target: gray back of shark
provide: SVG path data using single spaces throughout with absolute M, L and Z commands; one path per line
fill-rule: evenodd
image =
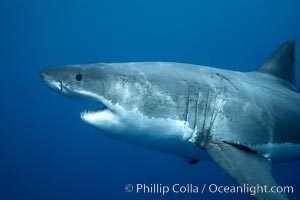
M 48 86 L 57 92 L 70 97 L 93 100 L 101 104 L 101 109 L 94 111 L 86 111 L 81 114 L 81 118 L 87 123 L 110 137 L 160 151 L 180 155 L 193 164 L 198 160 L 212 159 L 227 174 L 240 185 L 256 186 L 257 184 L 268 187 L 277 186 L 271 174 L 271 162 L 292 160 L 300 157 L 300 103 L 300 97 L 295 81 L 295 40 L 288 40 L 265 61 L 258 71 L 245 73 L 187 64 L 154 62 L 98 64 L 68 66 L 52 68 L 43 71 L 41 75 Z M 286 194 L 261 192 L 254 195 L 255 199 L 287 199 Z

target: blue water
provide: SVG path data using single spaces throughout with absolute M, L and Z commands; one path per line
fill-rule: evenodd
M 89 103 L 70 100 L 49 90 L 39 78 L 38 73 L 44 68 L 59 65 L 102 62 L 145 61 L 171 61 L 198 64 L 243 71 L 255 70 L 274 49 L 287 39 L 292 37 L 300 39 L 300 2 L 296 0 L 275 0 L 229 1 L 213 0 L 209 1 L 189 0 L 182 1 L 176 0 L 96 0 L 85 1 L 81 0 L 1 0 L 0 5 L 0 92 L 1 121 L 0 126 L 0 200 L 19 199 L 23 200 L 84 199 L 94 200 L 113 199 L 248 199 L 248 195 L 226 194 L 170 194 L 163 196 L 159 194 L 146 194 L 126 193 L 124 189 L 125 184 L 154 183 L 169 185 L 177 183 L 184 185 L 190 183 L 200 186 L 204 184 L 235 185 L 214 163 L 200 162 L 196 165 L 189 165 L 176 156 L 168 155 L 112 140 L 84 124 L 79 117 L 79 112 L 85 109 Z M 299 168 L 300 160 L 274 166 L 272 171 L 279 185 L 294 185 L 294 194 L 290 197 L 295 200 L 300 198 Z M 299 67 L 296 80 L 300 83 Z M 300 58 L 298 52 L 295 57 Z

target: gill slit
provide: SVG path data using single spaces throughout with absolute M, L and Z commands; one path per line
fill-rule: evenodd
M 200 88 L 198 88 L 198 96 L 196 102 L 196 110 L 194 122 L 193 131 L 196 131 L 197 126 L 198 114 L 199 105 L 200 93 Z
M 186 105 L 187 109 L 186 107 L 186 116 L 185 123 L 187 126 L 188 122 L 189 112 L 189 108 L 190 104 L 189 106 L 190 102 L 190 85 L 188 84 L 187 83 L 188 87 L 187 101 Z
M 210 92 L 208 88 L 208 92 L 205 105 L 204 110 L 203 122 L 201 134 L 201 138 L 198 142 L 198 144 L 200 148 L 204 148 L 205 147 L 206 139 L 207 135 L 206 137 L 205 123 L 206 125 L 206 119 L 208 107 L 208 103 L 210 98 Z

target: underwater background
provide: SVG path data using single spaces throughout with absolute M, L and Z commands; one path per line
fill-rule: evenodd
M 171 185 L 177 183 L 184 185 L 190 183 L 200 186 L 204 184 L 235 185 L 213 162 L 200 162 L 195 165 L 188 164 L 177 156 L 164 154 L 110 139 L 82 122 L 79 113 L 83 110 L 91 107 L 89 102 L 74 101 L 50 91 L 38 76 L 39 72 L 44 68 L 69 64 L 78 64 L 103 62 L 164 61 L 189 63 L 242 71 L 256 70 L 260 65 L 281 43 L 290 38 L 295 38 L 299 49 L 300 31 L 300 0 L 254 0 L 248 1 L 192 0 L 52 0 L 0 0 L 0 93 L 1 120 L 0 125 L 0 200 L 22 199 L 20 200 L 86 199 L 90 200 L 117 199 L 251 199 L 247 194 L 212 194 L 208 192 L 201 194 L 145 194 L 127 193 L 124 189 L 125 185 L 138 183 Z M 300 199 L 300 161 L 291 162 L 273 165 L 273 174 L 279 185 L 291 185 L 295 189 L 290 199 Z M 300 84 L 299 65 L 297 61 L 297 80 Z M 300 55 L 296 52 L 296 59 L 300 60 Z

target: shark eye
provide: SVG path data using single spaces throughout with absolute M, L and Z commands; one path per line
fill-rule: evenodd
M 83 78 L 82 74 L 77 74 L 75 78 L 76 78 L 77 81 L 81 81 Z

